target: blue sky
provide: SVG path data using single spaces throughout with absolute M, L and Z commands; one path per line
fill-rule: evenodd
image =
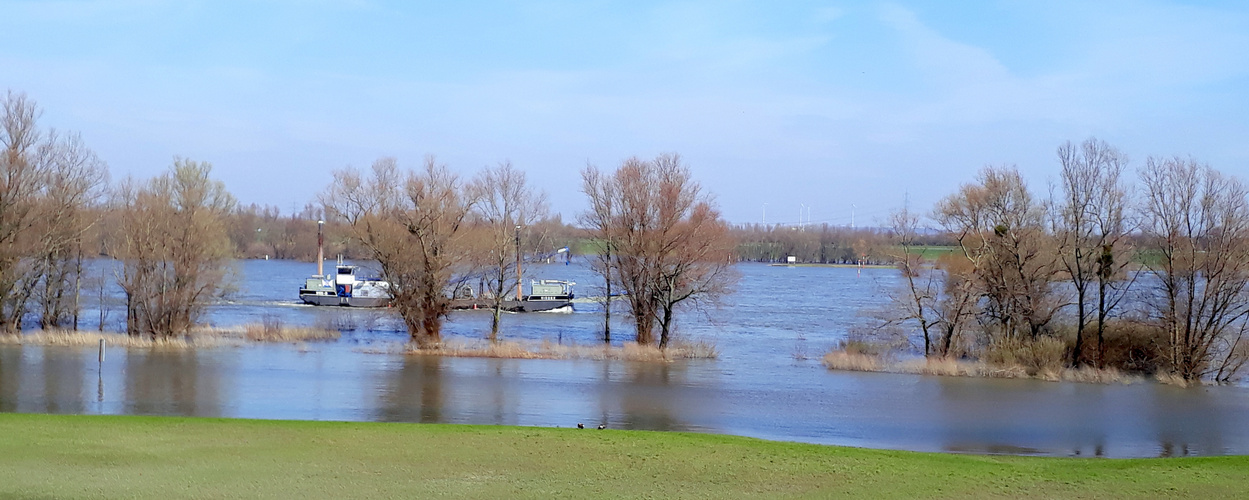
M 336 167 L 365 167 L 383 155 L 415 168 L 430 153 L 465 175 L 507 159 L 524 170 L 568 221 L 584 208 L 579 172 L 587 163 L 610 168 L 629 156 L 679 152 L 732 222 L 760 222 L 766 204 L 768 222 L 794 223 L 805 204 L 814 222 L 873 224 L 909 197 L 912 207 L 926 210 L 987 164 L 1017 164 L 1040 194 L 1057 172 L 1054 149 L 1064 141 L 1097 137 L 1123 149 L 1139 167 L 1149 155 L 1190 155 L 1244 179 L 1249 171 L 1249 7 L 1241 2 L 1084 1 L 850 2 L 581 2 L 167 1 L 0 1 L 0 87 L 25 92 L 44 107 L 42 125 L 77 131 L 109 164 L 113 177 L 157 175 L 178 155 L 214 164 L 214 172 L 241 201 L 301 207 L 325 187 Z

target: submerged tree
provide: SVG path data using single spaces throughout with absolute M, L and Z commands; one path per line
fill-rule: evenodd
M 516 300 L 521 300 L 521 285 L 517 267 L 522 259 L 521 248 L 521 230 L 545 218 L 548 211 L 545 194 L 534 190 L 527 185 L 525 173 L 514 168 L 510 162 L 503 162 L 496 167 L 483 170 L 474 181 L 470 189 L 480 198 L 473 211 L 482 234 L 476 249 L 482 264 L 482 281 L 490 292 L 487 296 L 491 303 L 492 319 L 489 340 L 497 343 L 502 308 L 509 291 L 514 288 Z
M 466 219 L 476 200 L 474 195 L 464 189 L 457 176 L 428 156 L 421 171 L 400 172 L 393 157 L 380 159 L 373 164 L 371 177 L 366 179 L 355 169 L 335 171 L 333 183 L 321 197 L 329 215 L 346 221 L 351 237 L 359 242 L 380 265 L 383 277 L 390 283 L 393 302 L 414 341 L 422 345 L 440 343 L 442 322 L 450 308 L 449 290 L 453 289 L 453 282 L 464 279 L 469 254 L 465 239 L 467 232 Z
M 122 212 L 121 237 L 116 255 L 125 262 L 121 284 L 126 296 L 128 334 L 164 337 L 186 334 L 199 320 L 210 300 L 226 289 L 228 265 L 233 252 L 223 221 L 235 203 L 222 182 L 211 179 L 211 164 L 177 158 L 168 172 L 142 185 L 129 180 L 118 189 L 116 208 Z
M 0 331 L 11 332 L 18 330 L 33 300 L 39 307 L 41 324 L 45 327 L 59 327 L 70 315 L 77 316 L 76 287 L 81 269 L 82 235 L 96 219 L 90 211 L 97 201 L 106 176 L 104 164 L 83 143 L 78 134 L 63 134 L 53 130 L 42 132 L 36 124 L 40 113 L 37 105 L 23 94 L 8 92 L 0 105 L 0 213 Z
M 923 342 L 923 352 L 926 357 L 945 357 L 954 354 L 955 342 L 975 318 L 977 301 L 980 291 L 970 261 L 962 254 L 946 253 L 934 260 L 926 259 L 917 245 L 919 238 L 919 217 L 905 208 L 890 215 L 890 228 L 897 250 L 893 258 L 902 278 L 901 287 L 891 295 L 891 302 L 881 319 L 880 328 L 884 329 L 899 325 L 912 325 L 917 327 Z
M 1244 363 L 1246 319 L 1249 315 L 1249 206 L 1248 191 L 1244 184 L 1192 159 L 1175 158 L 1161 159 L 1150 157 L 1141 175 L 1146 195 L 1142 209 L 1142 231 L 1157 258 L 1148 260 L 1148 270 L 1157 278 L 1158 286 L 1150 301 L 1155 320 L 1168 336 L 1167 350 L 1173 372 L 1187 380 L 1198 380 L 1208 375 L 1218 381 L 1228 381 Z
M 937 327 L 934 316 L 940 289 L 939 275 L 925 259 L 920 248 L 916 248 L 919 217 L 909 211 L 909 207 L 905 207 L 901 210 L 893 213 L 889 217 L 891 235 L 898 249 L 895 259 L 897 268 L 903 279 L 901 291 L 892 296 L 893 314 L 886 319 L 887 323 L 916 323 L 923 338 L 923 350 L 925 357 L 935 354 L 933 332 Z
M 1052 333 L 1051 323 L 1063 303 L 1052 287 L 1059 269 L 1058 255 L 1052 237 L 1045 229 L 1046 209 L 1033 198 L 1017 169 L 1013 167 L 987 167 L 982 171 L 976 184 L 964 185 L 959 192 L 944 199 L 938 205 L 935 216 L 945 228 L 956 235 L 960 248 L 974 270 L 978 289 L 986 300 L 982 313 L 993 326 L 990 341 L 1012 339 L 1033 340 Z
M 654 329 L 659 326 L 658 347 L 665 348 L 670 340 L 676 312 L 681 306 L 719 299 L 736 282 L 737 276 L 731 264 L 735 243 L 719 213 L 677 155 L 662 155 L 648 162 L 633 158 L 625 161 L 611 176 L 602 175 L 594 166 L 583 170 L 583 190 L 590 199 L 590 211 L 583 217 L 595 239 L 605 243 L 600 259 L 607 260 L 610 279 L 624 294 L 637 329 L 636 340 L 639 344 L 655 344 Z
M 1076 318 L 1076 335 L 1070 363 L 1076 367 L 1084 362 L 1085 333 L 1090 322 L 1090 286 L 1095 286 L 1096 351 L 1095 360 L 1100 367 L 1103 358 L 1106 321 L 1124 295 L 1115 287 L 1124 275 L 1123 270 L 1129 261 L 1131 249 L 1127 241 L 1128 231 L 1126 216 L 1127 194 L 1120 177 L 1126 164 L 1126 157 L 1116 149 L 1101 141 L 1090 139 L 1077 146 L 1069 142 L 1057 148 L 1061 168 L 1060 199 L 1054 202 L 1053 224 L 1062 266 L 1069 276 L 1075 296 Z

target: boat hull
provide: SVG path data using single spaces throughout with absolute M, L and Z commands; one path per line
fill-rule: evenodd
M 554 299 L 550 300 L 526 300 L 522 301 L 506 300 L 502 302 L 501 309 L 510 312 L 543 312 L 572 306 L 572 299 Z M 493 302 L 484 300 L 466 299 L 452 301 L 451 308 L 457 310 L 491 310 L 494 306 Z
M 366 307 L 383 307 L 389 305 L 390 300 L 389 297 L 364 297 L 360 296 L 342 297 L 332 294 L 317 293 L 311 290 L 301 290 L 299 295 L 301 300 L 308 304 L 320 306 Z

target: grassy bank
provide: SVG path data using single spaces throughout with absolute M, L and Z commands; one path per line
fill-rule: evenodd
M 346 497 L 547 498 L 737 498 L 741 497 L 1014 498 L 1220 498 L 1244 496 L 1249 478 L 1249 457 L 1106 460 L 951 455 L 872 450 L 774 442 L 728 436 L 653 432 L 411 424 L 264 421 L 148 417 L 0 415 L 0 497 L 72 498 L 83 497 L 341 498 Z

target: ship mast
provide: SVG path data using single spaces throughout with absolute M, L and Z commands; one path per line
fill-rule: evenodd
M 520 247 L 520 235 L 521 225 L 515 226 L 516 231 L 515 235 L 516 257 L 517 285 L 516 283 L 516 301 L 522 301 L 522 268 L 521 263 L 522 261 Z
M 324 220 L 318 220 L 318 244 L 317 267 L 317 275 L 324 277 L 323 268 L 324 253 L 323 250 L 323 232 Z

